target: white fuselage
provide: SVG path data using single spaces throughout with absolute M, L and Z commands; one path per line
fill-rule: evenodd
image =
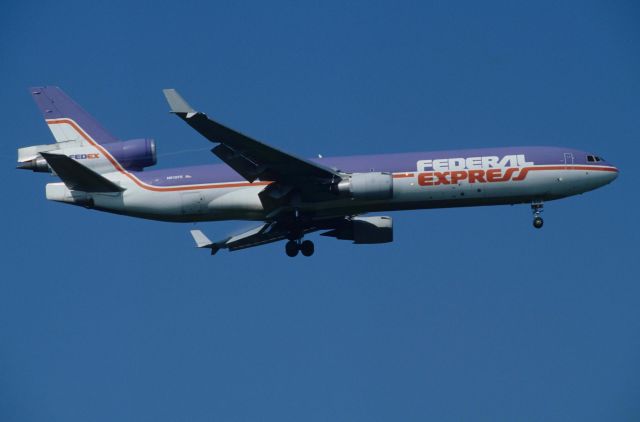
M 338 216 L 372 211 L 420 209 L 447 207 L 525 203 L 535 201 L 547 201 L 587 192 L 609 183 L 615 179 L 618 172 L 607 166 L 564 165 L 560 166 L 529 166 L 525 179 L 503 181 L 471 180 L 467 177 L 452 183 L 451 174 L 447 175 L 448 184 L 439 183 L 424 172 L 410 171 L 393 174 L 393 197 L 387 200 L 367 201 L 349 198 L 338 198 L 329 201 L 299 204 L 300 211 L 312 210 L 316 216 Z M 102 175 L 126 189 L 121 193 L 90 193 L 92 206 L 100 210 L 121 214 L 159 220 L 174 221 L 264 220 L 268 216 L 258 195 L 268 183 L 239 181 L 201 185 L 189 185 L 161 188 L 149 185 L 132 175 L 116 171 Z M 88 194 L 72 192 L 62 183 L 49 183 L 46 189 L 47 199 L 68 203 L 85 204 Z M 491 168 L 478 167 L 488 173 Z M 515 167 L 520 174 L 524 167 Z

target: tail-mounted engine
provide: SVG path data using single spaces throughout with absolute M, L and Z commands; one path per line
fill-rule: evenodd
M 18 149 L 18 168 L 30 170 L 37 172 L 51 172 L 51 168 L 39 153 L 62 151 L 68 156 L 81 162 L 86 166 L 100 173 L 114 170 L 113 166 L 104 154 L 94 147 L 80 142 L 67 142 L 26 147 Z M 155 165 L 157 161 L 156 145 L 153 139 L 144 138 L 124 141 L 119 141 L 101 145 L 118 163 L 123 168 L 130 171 L 140 171 L 147 167 Z
M 121 166 L 128 170 L 139 171 L 147 167 L 155 165 L 157 161 L 156 147 L 154 139 L 144 138 L 106 144 L 104 146 L 109 152 L 118 162 Z

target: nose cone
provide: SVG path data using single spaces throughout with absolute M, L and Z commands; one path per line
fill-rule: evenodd
M 599 175 L 598 177 L 602 186 L 603 186 L 612 182 L 618 177 L 619 173 L 618 168 L 611 163 L 603 160 L 601 162 L 597 163 L 599 168 L 602 171 L 598 171 Z
M 611 171 L 608 172 L 608 179 L 607 183 L 611 183 L 612 182 L 618 177 L 619 173 L 619 172 L 618 168 L 612 165 L 611 167 Z
M 585 159 L 584 163 L 592 168 L 596 172 L 590 172 L 591 174 L 595 174 L 600 186 L 608 184 L 615 180 L 619 176 L 619 171 L 617 167 L 612 163 L 598 155 L 594 154 L 585 153 Z

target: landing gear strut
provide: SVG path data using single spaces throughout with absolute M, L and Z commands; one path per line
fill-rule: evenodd
M 296 257 L 300 251 L 304 257 L 308 257 L 314 254 L 314 243 L 310 240 L 302 240 L 305 231 L 300 228 L 304 226 L 304 222 L 301 216 L 298 208 L 294 208 L 293 213 L 293 219 L 288 236 L 289 239 L 285 245 L 285 252 L 290 257 Z
M 301 242 L 299 238 L 296 240 L 289 240 L 285 245 L 285 252 L 289 257 L 293 257 L 297 256 L 300 251 L 303 255 L 307 257 L 313 255 L 314 251 L 314 244 L 311 240 L 306 240 Z
M 533 224 L 534 228 L 539 229 L 543 227 L 544 222 L 541 216 L 540 215 L 543 210 L 543 203 L 541 202 L 535 202 L 531 204 L 531 208 L 533 213 Z

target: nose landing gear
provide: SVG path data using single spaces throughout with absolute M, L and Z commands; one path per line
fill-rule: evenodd
M 541 217 L 537 216 L 533 218 L 533 226 L 538 229 L 542 227 L 544 223 L 543 219 Z
M 309 256 L 313 255 L 315 249 L 313 241 L 307 240 L 301 242 L 299 238 L 296 240 L 289 240 L 285 245 L 285 251 L 288 257 L 293 257 L 297 256 L 300 251 L 303 256 L 309 257 Z
M 541 216 L 540 215 L 543 210 L 543 203 L 541 202 L 535 202 L 531 204 L 531 208 L 533 213 L 533 224 L 534 228 L 539 229 L 543 227 L 544 222 Z

